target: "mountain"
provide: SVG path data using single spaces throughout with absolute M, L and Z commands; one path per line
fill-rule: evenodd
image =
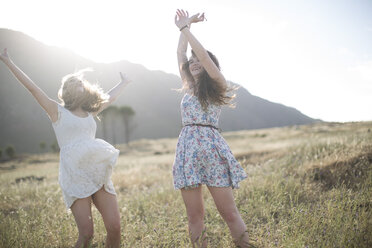
M 114 105 L 130 105 L 136 113 L 133 119 L 134 128 L 130 139 L 151 138 L 176 137 L 181 129 L 180 102 L 183 95 L 173 89 L 181 88 L 181 81 L 178 76 L 160 71 L 147 70 L 144 66 L 126 61 L 120 61 L 112 63 L 98 63 L 82 57 L 66 49 L 48 46 L 20 32 L 6 29 L 0 29 L 0 49 L 7 47 L 12 60 L 42 89 L 52 98 L 57 100 L 57 92 L 60 86 L 61 79 L 64 75 L 86 67 L 94 68 L 94 72 L 88 74 L 87 78 L 92 82 L 98 81 L 102 88 L 107 90 L 114 86 L 119 80 L 118 71 L 125 72 L 132 81 Z M 10 145 L 14 145 L 17 152 L 40 152 L 39 144 L 44 141 L 49 146 L 56 141 L 51 124 L 47 116 L 30 94 L 11 74 L 4 64 L 0 64 L 0 149 Z M 220 127 L 225 131 L 274 127 L 312 123 L 316 121 L 293 108 L 271 102 L 250 94 L 245 88 L 241 87 L 237 91 L 236 108 L 224 107 L 220 121 Z M 121 144 L 124 140 L 124 133 L 119 121 L 116 125 L 116 142 Z M 102 120 L 98 122 L 97 137 L 103 137 Z M 106 138 L 111 143 L 110 132 Z

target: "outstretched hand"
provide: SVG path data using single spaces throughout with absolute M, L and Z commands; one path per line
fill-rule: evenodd
M 125 73 L 119 72 L 121 80 L 120 82 L 127 84 L 131 82 L 131 81 L 127 76 Z
M 206 20 L 204 13 L 200 14 L 201 13 L 198 13 L 194 15 L 189 18 L 189 24 L 194 23 L 201 22 L 205 20 Z
M 190 24 L 189 19 L 189 15 L 187 11 L 177 9 L 175 19 L 175 23 L 176 25 L 179 29 Z
M 0 59 L 4 62 L 8 61 L 9 60 L 10 60 L 7 50 L 7 49 L 6 47 L 3 51 L 3 52 L 0 53 Z
M 201 13 L 198 13 L 190 17 L 188 11 L 177 9 L 175 19 L 175 23 L 178 28 L 181 28 L 187 25 L 189 26 L 193 23 L 201 22 L 205 20 L 206 20 L 204 13 L 200 14 Z

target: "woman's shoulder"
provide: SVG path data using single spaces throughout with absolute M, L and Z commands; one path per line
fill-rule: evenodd
M 194 95 L 192 93 L 188 92 L 184 92 L 184 94 L 182 98 L 183 103 L 184 101 L 188 101 L 193 98 Z
M 193 89 L 184 89 L 183 91 L 184 95 L 191 96 L 189 97 L 195 96 Z
M 63 104 L 58 103 L 58 112 L 62 113 L 71 112 L 70 110 L 66 108 Z
M 66 110 L 64 106 L 62 105 L 64 104 L 58 103 L 57 104 L 58 110 L 66 111 L 64 110 Z
M 51 123 L 53 124 L 54 125 L 60 124 L 59 123 L 61 118 L 67 110 L 62 104 L 58 103 L 57 104 L 58 112 L 58 116 L 56 121 Z

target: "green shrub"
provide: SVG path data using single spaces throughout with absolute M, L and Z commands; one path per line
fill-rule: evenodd
M 10 145 L 5 149 L 5 152 L 9 158 L 14 158 L 15 156 L 15 150 L 14 146 Z

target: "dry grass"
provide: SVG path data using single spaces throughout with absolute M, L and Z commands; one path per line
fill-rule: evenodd
M 224 136 L 249 176 L 234 193 L 237 205 L 248 227 L 252 242 L 258 247 L 372 247 L 372 122 L 360 123 L 324 123 L 311 125 L 224 133 Z M 120 145 L 121 154 L 113 178 L 118 195 L 122 226 L 122 247 L 190 247 L 187 230 L 187 220 L 183 203 L 178 191 L 173 190 L 171 170 L 177 139 L 161 139 L 159 140 L 141 140 L 133 142 L 128 146 Z M 58 154 L 43 154 L 41 155 L 24 155 L 20 158 L 0 164 L 0 247 L 72 247 L 77 236 L 77 231 L 72 215 L 66 212 L 58 184 Z M 208 192 L 204 190 L 206 213 L 205 219 L 207 227 L 210 247 L 234 247 L 227 227 L 219 215 Z M 103 247 L 105 234 L 103 223 L 98 212 L 94 208 L 95 234 L 93 247 Z M 22 182 L 16 183 L 18 178 L 25 178 Z

